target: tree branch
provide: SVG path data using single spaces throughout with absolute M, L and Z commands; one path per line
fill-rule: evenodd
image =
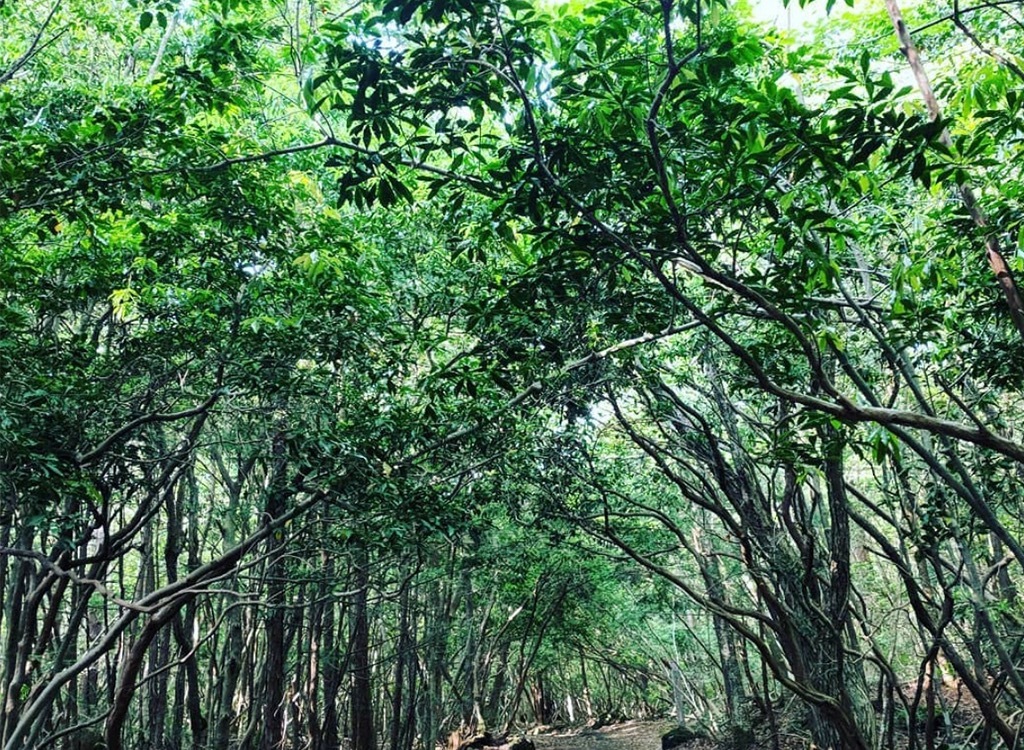
M 179 166 L 146 172 L 145 175 L 159 175 L 183 172 L 205 173 L 221 171 L 232 166 L 253 163 L 268 162 L 279 157 L 330 148 L 338 148 L 368 156 L 384 158 L 382 152 L 353 142 L 340 140 L 331 134 L 319 141 L 291 146 L 257 153 L 225 158 L 218 162 L 197 166 Z M 495 191 L 492 185 L 475 177 L 457 174 L 443 168 L 402 156 L 398 162 L 411 169 L 469 185 L 484 194 L 493 195 Z
M 12 63 L 6 71 L 0 75 L 0 87 L 10 81 L 34 56 L 53 43 L 65 33 L 67 29 L 60 30 L 45 42 L 40 41 L 56 14 L 63 0 L 56 0 L 31 42 L 25 53 Z
M 75 461 L 80 466 L 93 462 L 109 449 L 113 443 L 142 426 L 147 424 L 169 422 L 185 419 L 200 415 L 208 411 L 221 396 L 223 392 L 218 389 L 200 405 L 194 408 L 177 412 L 167 413 L 153 413 L 140 416 L 117 430 L 107 437 L 97 446 L 91 450 L 76 454 Z
M 216 577 L 235 566 L 251 549 L 323 500 L 326 495 L 321 491 L 317 491 L 285 513 L 271 520 L 242 542 L 215 559 L 198 567 L 187 575 L 154 591 L 138 600 L 117 619 L 100 638 L 72 664 L 54 674 L 23 709 L 16 724 L 11 730 L 3 750 L 22 750 L 22 742 L 32 727 L 54 701 L 60 688 L 102 657 L 126 629 L 143 613 L 166 607 L 180 608 L 200 593 L 199 584 Z
M 1004 258 L 997 234 L 989 229 L 987 217 L 979 205 L 972 188 L 964 181 L 957 186 L 963 202 L 976 226 L 986 231 L 986 255 L 990 266 L 1004 294 L 1013 322 L 1022 341 L 1024 341 L 1024 303 L 1009 266 Z M 903 51 L 914 75 L 931 120 L 937 122 L 942 118 L 941 109 L 916 47 L 902 17 L 897 0 L 885 0 L 887 9 Z M 945 147 L 952 149 L 953 144 L 948 129 L 944 127 L 938 138 Z

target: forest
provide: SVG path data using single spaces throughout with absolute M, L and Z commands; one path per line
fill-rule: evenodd
M 1024 302 L 1014 277 L 1024 273 L 1024 6 L 1020 0 L 791 0 L 807 23 L 765 22 L 752 0 L 0 0 L 0 750 L 456 750 L 470 737 L 645 720 L 684 726 L 723 750 L 1024 748 Z

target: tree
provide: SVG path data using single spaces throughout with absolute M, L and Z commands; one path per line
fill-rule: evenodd
M 522 4 L 475 6 L 394 2 L 385 9 L 393 15 L 368 18 L 367 35 L 389 18 L 405 25 L 386 52 L 369 47 L 348 53 L 362 61 L 325 72 L 322 88 L 354 91 L 348 122 L 371 143 L 383 117 L 397 112 L 413 123 L 409 144 L 461 167 L 472 154 L 480 168 L 449 184 L 449 189 L 501 196 L 493 205 L 513 236 L 530 234 L 540 283 L 525 305 L 536 320 L 546 294 L 563 295 L 557 324 L 597 315 L 558 342 L 559 356 L 604 342 L 641 337 L 692 326 L 712 335 L 729 367 L 719 371 L 737 386 L 722 397 L 733 403 L 753 385 L 753 401 L 779 418 L 775 428 L 793 436 L 772 449 L 797 452 L 787 460 L 795 476 L 811 461 L 825 478 L 821 489 L 790 490 L 830 509 L 822 531 L 809 527 L 811 516 L 794 527 L 796 550 L 826 562 L 824 599 L 814 602 L 833 666 L 809 669 L 841 675 L 847 647 L 850 559 L 847 455 L 867 427 L 877 448 L 897 444 L 918 455 L 934 481 L 955 494 L 1020 563 L 1015 536 L 977 487 L 963 459 L 978 449 L 1019 462 L 1024 456 L 1018 441 L 972 408 L 972 396 L 934 373 L 952 357 L 943 314 L 950 297 L 920 274 L 934 273 L 935 265 L 907 266 L 892 237 L 914 245 L 927 237 L 902 220 L 902 215 L 946 216 L 949 204 L 935 199 L 942 184 L 963 185 L 962 172 L 940 163 L 957 157 L 935 119 L 905 109 L 890 72 L 874 70 L 867 50 L 836 71 L 842 84 L 823 94 L 779 85 L 778 70 L 814 71 L 813 51 L 771 47 L 727 20 L 703 17 L 699 7 L 599 5 L 546 13 Z M 870 745 L 871 732 L 837 682 L 817 691 L 812 676 L 805 686 L 789 685 L 823 713 L 817 735 L 826 744 Z M 957 670 L 997 732 L 1009 743 L 1014 732 L 997 713 L 990 693 L 961 666 Z M 622 315 L 616 305 L 650 294 L 660 315 Z M 900 206 L 886 221 L 896 234 L 880 235 L 865 227 L 894 198 Z M 819 641 L 807 631 L 803 645 L 789 645 L 790 667 L 805 660 Z M 770 624 L 781 634 L 790 615 L 804 628 L 810 616 L 775 609 Z M 779 561 L 770 586 L 792 592 Z M 765 520 L 746 514 L 736 530 L 765 527 Z M 997 329 L 1012 330 L 1013 296 Z M 761 482 L 750 476 L 740 484 L 756 495 Z M 371 108 L 376 96 L 387 96 L 388 108 Z M 764 536 L 765 553 L 779 554 Z M 624 275 L 629 292 L 616 293 Z
M 1005 5 L 916 9 L 901 25 L 895 9 L 825 23 L 816 45 L 795 45 L 719 2 L 562 4 L 404 0 L 348 6 L 139 3 L 99 8 L 65 0 L 48 7 L 0 4 L 6 33 L 0 45 L 0 369 L 0 678 L 5 686 L 0 731 L 6 749 L 57 744 L 141 747 L 136 730 L 151 726 L 153 746 L 284 747 L 308 736 L 325 748 L 350 731 L 357 747 L 433 745 L 441 733 L 565 715 L 655 711 L 674 685 L 678 716 L 743 734 L 762 713 L 772 727 L 781 690 L 805 702 L 808 734 L 821 746 L 892 746 L 899 718 L 912 740 L 935 744 L 943 731 L 944 680 L 962 685 L 986 719 L 983 740 L 1013 745 L 1024 686 L 1018 673 L 1020 544 L 1019 307 L 1014 291 L 1019 204 L 1019 22 Z M 639 644 L 610 633 L 673 614 L 680 594 L 688 636 Z M 927 70 L 946 119 L 897 82 L 908 67 Z M 677 667 L 688 660 L 713 667 L 696 680 Z M 979 260 L 985 246 L 1002 288 Z

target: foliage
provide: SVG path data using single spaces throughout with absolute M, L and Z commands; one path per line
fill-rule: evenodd
M 1021 332 L 1011 277 L 1021 271 L 1021 22 L 1006 5 L 915 5 L 906 18 L 943 111 L 925 108 L 888 13 L 825 1 L 830 17 L 806 39 L 756 25 L 727 3 L 392 0 L 383 4 L 150 2 L 0 4 L 0 581 L 4 749 L 87 744 L 98 726 L 110 750 L 132 744 L 136 727 L 152 727 L 153 747 L 336 747 L 347 726 L 355 750 L 373 750 L 387 728 L 393 750 L 434 745 L 445 732 L 506 723 L 667 712 L 717 731 L 776 730 L 778 693 L 795 695 L 806 710 L 798 729 L 820 746 L 893 747 L 898 733 L 936 743 L 944 677 L 959 682 L 984 720 L 982 743 L 1013 744 L 1024 695 L 1019 669 L 1020 475 Z

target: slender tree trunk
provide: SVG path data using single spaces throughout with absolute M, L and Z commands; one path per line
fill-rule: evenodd
M 309 636 L 309 661 L 303 693 L 308 704 L 304 724 L 308 737 L 308 743 L 310 750 L 320 750 L 322 742 L 320 720 L 321 714 L 320 685 L 325 654 L 323 650 L 324 636 L 325 612 L 333 606 L 328 596 L 328 579 L 325 575 L 320 581 L 315 592 L 316 600 L 310 611 Z M 321 553 L 320 569 L 326 572 L 325 558 L 327 553 Z
M 268 552 L 266 594 L 269 611 L 266 616 L 264 631 L 266 652 L 262 679 L 264 690 L 263 723 L 259 750 L 279 750 L 284 747 L 285 735 L 285 694 L 286 676 L 285 587 L 284 580 L 287 574 L 282 554 L 285 542 L 283 531 L 270 538 L 267 543 Z M 273 465 L 265 512 L 268 518 L 275 519 L 284 513 L 286 508 L 287 462 L 287 449 L 283 428 L 275 435 L 272 449 Z
M 294 609 L 290 618 L 289 635 L 287 639 L 286 653 L 294 653 L 294 670 L 291 677 L 291 687 L 285 694 L 286 718 L 286 727 L 289 731 L 290 737 L 288 743 L 289 747 L 296 748 L 301 746 L 306 729 L 305 715 L 309 710 L 310 698 L 306 688 L 309 683 L 309 675 L 313 668 L 314 656 L 309 647 L 307 632 L 307 612 L 311 618 L 315 613 L 312 606 L 307 606 L 301 609 Z M 303 583 L 296 591 L 294 598 L 298 602 L 314 602 L 307 584 Z
M 400 750 L 402 742 L 402 730 L 406 715 L 404 703 L 406 697 L 404 693 L 408 653 L 413 648 L 410 636 L 409 613 L 410 602 L 409 585 L 402 587 L 399 597 L 399 615 L 397 652 L 393 680 L 392 706 L 390 736 L 390 744 L 391 750 Z
M 373 720 L 373 693 L 372 688 L 369 637 L 368 591 L 370 582 L 369 569 L 369 555 L 364 545 L 359 542 L 354 563 L 354 578 L 356 590 L 351 621 L 351 673 L 352 677 L 350 702 L 352 730 L 351 736 L 352 750 L 376 750 L 376 741 Z
M 10 729 L 16 722 L 21 709 L 22 689 L 26 678 L 25 671 L 27 655 L 31 649 L 34 638 L 36 617 L 26 596 L 36 577 L 32 563 L 23 559 L 16 565 L 10 594 L 6 598 L 7 607 L 3 616 L 7 623 L 7 637 L 3 659 L 4 701 L 0 711 L 0 737 L 5 745 L 9 737 Z M 30 549 L 35 534 L 31 527 L 24 526 L 17 537 L 18 548 Z
M 118 674 L 116 685 L 111 702 L 111 708 L 105 724 L 104 735 L 107 750 L 123 750 L 123 733 L 131 702 L 137 687 L 137 678 L 144 664 L 146 655 L 154 639 L 164 627 L 177 613 L 185 602 L 183 598 L 166 605 L 149 616 L 136 640 L 128 649 Z
M 174 635 L 179 653 L 185 660 L 183 665 L 184 679 L 184 690 L 177 691 L 178 708 L 177 713 L 179 718 L 172 726 L 172 731 L 178 738 L 176 748 L 184 748 L 182 713 L 182 702 L 187 713 L 192 746 L 196 748 L 203 747 L 207 739 L 206 720 L 202 715 L 201 695 L 199 679 L 199 666 L 192 635 L 196 624 L 196 607 L 194 602 L 188 602 L 174 622 Z M 183 507 L 188 520 L 188 551 L 187 556 L 189 569 L 196 569 L 201 563 L 199 544 L 199 519 L 198 512 L 199 490 L 193 464 L 179 487 L 182 494 L 178 504 L 179 512 Z M 174 564 L 168 559 L 169 578 L 173 574 L 173 580 L 177 579 L 176 554 Z
M 568 593 L 568 587 L 563 581 L 540 622 L 538 630 L 533 639 L 529 653 L 520 652 L 520 663 L 518 667 L 519 675 L 507 719 L 508 723 L 514 721 L 523 695 L 528 683 L 529 676 L 535 659 L 544 641 L 548 628 L 556 614 L 561 609 L 562 603 Z M 538 589 L 535 593 L 535 597 L 539 597 L 541 593 Z M 535 599 L 535 608 L 537 603 Z
M 741 711 L 746 696 L 743 686 L 741 670 L 738 659 L 737 634 L 719 615 L 711 615 L 719 653 L 727 715 L 729 724 L 737 730 L 746 730 L 747 722 Z M 727 607 L 729 603 L 717 551 L 705 539 L 701 526 L 695 523 L 693 529 L 694 547 L 701 555 L 703 559 L 697 561 L 708 598 L 717 604 Z
M 857 651 L 854 631 L 849 625 L 851 592 L 852 588 L 851 569 L 850 522 L 848 511 L 848 499 L 845 488 L 842 444 L 837 432 L 829 427 L 827 434 L 826 450 L 830 451 L 825 468 L 826 494 L 829 511 L 830 523 L 827 535 L 829 555 L 828 566 L 830 577 L 827 602 L 829 618 L 835 630 L 834 658 L 840 708 L 843 716 L 839 724 L 841 732 L 849 734 L 842 740 L 852 748 L 864 747 L 869 750 L 875 746 L 876 722 L 861 661 L 852 662 L 848 655 Z M 848 715 L 850 723 L 849 729 L 843 728 Z
M 581 700 L 588 720 L 593 718 L 594 712 L 592 703 L 590 687 L 587 674 L 587 668 L 585 655 L 582 645 L 578 650 L 581 681 Z
M 343 613 L 339 613 L 336 619 L 337 604 L 329 600 L 324 611 L 324 620 L 322 630 L 323 678 L 323 716 L 320 728 L 320 745 L 313 750 L 334 750 L 338 749 L 340 736 L 338 706 L 339 694 L 345 673 L 345 669 L 342 663 L 341 646 L 338 642 L 338 636 L 344 620 Z M 333 560 L 327 559 L 325 569 L 329 576 L 334 570 Z
M 149 654 L 149 672 L 161 670 L 148 680 L 148 719 L 145 731 L 150 745 L 155 750 L 168 750 L 166 737 L 169 691 L 169 678 L 171 673 L 167 668 L 170 658 L 170 641 L 172 628 L 163 628 L 155 639 Z M 174 700 L 180 700 L 182 696 L 178 695 Z
M 7 590 L 9 573 L 14 561 L 8 556 L 0 554 L 0 638 L 10 627 L 10 622 L 8 608 L 10 601 Z M 4 492 L 0 500 L 0 546 L 7 547 L 11 546 L 15 515 L 15 502 L 12 493 Z M 0 681 L 6 677 L 6 672 L 0 672 Z M 3 736 L 3 727 L 0 723 L 0 740 Z M 4 719 L 0 707 L 0 722 Z M 4 465 L 0 462 L 0 472 Z M 4 664 L 0 664 L 0 669 L 4 668 Z
M 510 649 L 510 641 L 504 637 L 497 647 L 497 667 L 492 670 L 494 675 L 488 697 L 486 701 L 484 714 L 489 726 L 497 725 L 500 711 L 501 701 L 508 684 L 508 664 Z
M 414 611 L 409 613 L 408 638 L 408 646 L 403 652 L 402 657 L 406 664 L 405 671 L 408 683 L 405 712 L 399 744 L 392 750 L 412 750 L 416 739 L 416 707 L 418 701 L 417 616 Z
M 196 705 L 190 712 L 194 735 L 197 726 L 203 729 L 202 734 L 208 735 L 210 750 L 219 750 L 230 747 L 232 728 L 236 721 L 235 700 L 243 668 L 244 632 L 241 611 L 237 608 L 230 608 L 224 613 L 221 630 L 225 633 L 219 655 L 217 678 L 210 686 L 212 696 L 208 729 L 198 710 L 198 694 Z M 212 457 L 217 467 L 221 480 L 227 488 L 227 506 L 219 519 L 222 536 L 222 550 L 226 551 L 237 546 L 239 535 L 237 521 L 240 512 L 243 489 L 255 464 L 255 459 L 250 458 L 240 464 L 234 474 L 226 465 L 220 452 L 215 447 L 212 451 Z M 198 688 L 198 664 L 196 684 Z
M 461 726 L 466 737 L 477 735 L 479 720 L 479 694 L 476 682 L 478 674 L 477 664 L 478 656 L 475 603 L 471 572 L 467 566 L 461 571 L 460 592 L 464 609 L 463 614 L 463 627 L 466 639 L 461 668 L 458 677 L 461 694 Z
M 448 589 L 448 582 L 453 572 L 453 558 L 449 555 L 447 576 L 436 581 L 430 590 L 428 605 L 424 614 L 424 630 L 425 634 L 424 655 L 424 667 L 427 683 L 426 693 L 424 697 L 421 725 L 421 736 L 424 747 L 433 748 L 437 744 L 440 727 L 440 713 L 443 697 L 443 681 L 442 676 L 447 660 L 448 640 L 451 618 L 451 595 Z
M 212 750 L 229 747 L 230 743 L 232 725 L 235 719 L 234 699 L 242 671 L 243 651 L 243 630 L 238 611 L 232 610 L 226 614 L 227 628 L 220 656 L 220 668 L 218 672 L 218 684 L 211 686 L 217 689 L 216 709 L 212 718 L 212 732 L 210 746 Z

